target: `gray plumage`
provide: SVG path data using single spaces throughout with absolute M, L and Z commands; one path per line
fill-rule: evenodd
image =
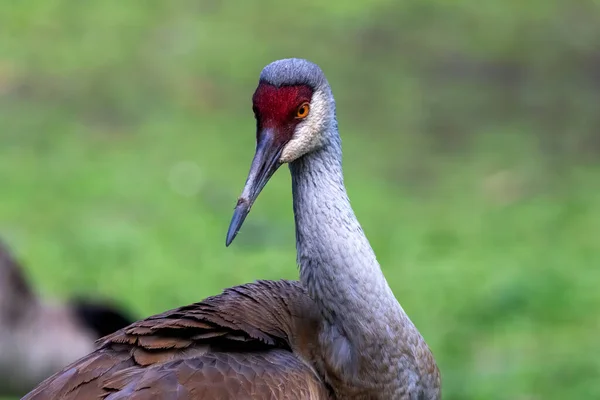
M 272 62 L 262 70 L 259 80 L 273 85 L 279 87 L 283 86 L 300 85 L 304 84 L 309 86 L 316 90 L 328 85 L 324 74 L 318 65 L 303 59 L 293 58 L 289 58 Z
M 360 398 L 359 393 L 372 393 L 363 398 L 400 399 L 437 399 L 440 395 L 440 376 L 432 356 L 425 342 L 394 296 L 381 270 L 375 255 L 353 211 L 345 188 L 342 170 L 341 143 L 335 120 L 335 104 L 332 95 L 329 100 L 331 123 L 325 133 L 322 147 L 290 163 L 292 179 L 294 212 L 296 223 L 297 253 L 301 281 L 317 304 L 326 323 L 320 339 L 332 371 L 336 371 L 334 380 L 340 382 L 339 398 Z

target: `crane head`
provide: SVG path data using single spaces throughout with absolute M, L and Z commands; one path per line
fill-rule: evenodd
M 320 147 L 325 139 L 324 131 L 335 121 L 335 106 L 328 83 L 321 69 L 315 64 L 302 59 L 282 59 L 274 62 L 266 66 L 261 73 L 258 86 L 252 98 L 254 112 L 257 125 L 255 153 L 242 195 L 238 200 L 227 235 L 226 246 L 230 244 L 237 234 L 256 199 L 270 178 L 282 164 L 291 162 Z

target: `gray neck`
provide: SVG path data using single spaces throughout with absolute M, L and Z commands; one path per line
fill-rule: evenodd
M 301 281 L 319 308 L 326 323 L 327 337 L 322 340 L 331 362 L 337 366 L 341 374 L 359 376 L 361 372 L 352 368 L 373 369 L 387 368 L 393 374 L 395 368 L 381 364 L 383 354 L 393 358 L 401 349 L 404 336 L 416 331 L 391 291 L 377 261 L 374 253 L 351 207 L 344 185 L 342 169 L 340 140 L 335 123 L 326 134 L 327 140 L 323 147 L 302 157 L 290 164 L 293 189 L 293 201 L 296 224 L 297 254 Z

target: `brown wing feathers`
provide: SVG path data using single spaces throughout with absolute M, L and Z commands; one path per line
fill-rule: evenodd
M 201 302 L 166 312 L 135 323 L 100 340 L 98 350 L 49 378 L 23 399 L 143 399 L 157 398 L 168 399 L 326 399 L 327 391 L 313 370 L 298 355 L 294 355 L 296 336 L 310 334 L 306 329 L 317 329 L 318 323 L 309 299 L 299 284 L 292 281 L 258 281 L 253 283 L 226 289 L 222 294 L 208 298 Z

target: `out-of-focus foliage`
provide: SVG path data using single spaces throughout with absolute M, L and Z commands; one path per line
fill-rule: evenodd
M 272 60 L 292 56 L 312 59 L 323 67 L 334 89 L 345 150 L 346 180 L 354 206 L 397 297 L 430 344 L 442 369 L 445 400 L 481 399 L 559 400 L 600 398 L 600 290 L 600 109 L 600 8 L 596 1 L 516 1 L 434 0 L 384 1 L 224 2 L 213 0 L 137 0 L 119 1 L 32 0 L 0 2 L 0 232 L 27 264 L 30 275 L 45 294 L 60 295 L 76 292 L 98 292 L 115 297 L 144 316 L 199 300 L 226 287 L 260 278 L 296 278 L 293 220 L 288 174 L 282 169 L 262 194 L 237 241 L 227 250 L 224 245 L 226 228 L 254 151 L 254 124 L 249 102 L 261 68 Z

